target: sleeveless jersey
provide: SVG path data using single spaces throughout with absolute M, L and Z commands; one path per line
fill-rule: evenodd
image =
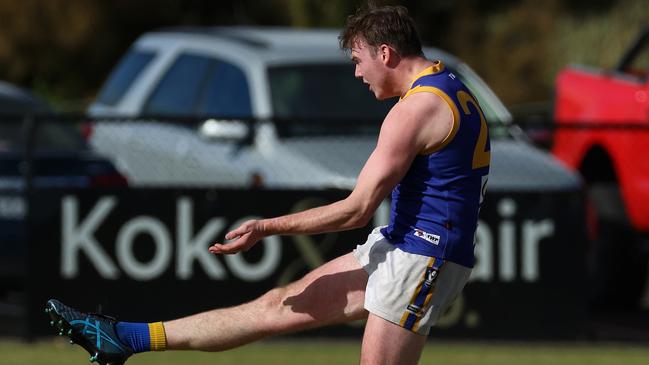
M 468 267 L 474 267 L 474 239 L 480 206 L 484 198 L 490 162 L 490 143 L 488 129 L 484 116 L 475 98 L 463 83 L 438 60 L 433 65 L 417 75 L 409 90 L 400 100 L 419 92 L 431 92 L 441 97 L 449 106 L 453 115 L 453 127 L 445 139 L 429 151 L 422 152 L 415 158 L 406 174 L 392 192 L 390 224 L 380 231 L 393 244 L 403 251 L 443 259 Z

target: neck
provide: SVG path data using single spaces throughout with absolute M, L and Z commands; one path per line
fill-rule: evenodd
M 428 67 L 430 67 L 433 63 L 433 62 L 423 57 L 414 57 L 412 58 L 402 59 L 401 61 L 399 75 L 399 95 L 402 96 L 406 94 L 410 88 L 410 87 L 416 76 Z

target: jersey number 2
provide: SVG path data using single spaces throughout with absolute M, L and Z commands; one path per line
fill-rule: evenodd
M 468 108 L 471 103 L 478 113 L 480 118 L 480 129 L 473 156 L 472 168 L 476 169 L 488 166 L 490 163 L 490 151 L 486 150 L 486 146 L 488 134 L 488 129 L 486 120 L 476 100 L 468 93 L 464 91 L 458 91 L 456 96 L 465 115 L 470 115 L 472 111 Z

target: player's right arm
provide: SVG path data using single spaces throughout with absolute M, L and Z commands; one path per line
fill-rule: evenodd
M 234 253 L 248 249 L 265 236 L 281 234 L 314 234 L 351 229 L 366 226 L 380 203 L 404 176 L 417 154 L 435 144 L 440 142 L 447 136 L 453 125 L 453 115 L 448 105 L 439 96 L 429 93 L 415 94 L 395 105 L 383 122 L 376 147 L 359 174 L 355 188 L 347 198 L 331 204 L 297 213 L 268 219 L 247 221 L 236 229 L 226 234 L 225 238 L 235 240 L 227 244 L 215 244 L 208 249 L 213 253 Z

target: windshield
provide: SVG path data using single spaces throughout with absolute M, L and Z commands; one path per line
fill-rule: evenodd
M 137 77 L 153 58 L 155 54 L 152 52 L 148 52 L 136 50 L 130 50 L 119 63 L 117 67 L 109 76 L 98 97 L 98 101 L 103 104 L 110 105 L 115 105 L 122 97 Z
M 280 134 L 289 135 L 306 135 L 365 133 L 377 133 L 382 120 L 397 100 L 393 99 L 381 101 L 376 100 L 365 84 L 354 77 L 354 66 L 350 64 L 310 64 L 306 65 L 292 65 L 269 68 L 269 76 L 274 117 L 280 120 L 295 121 L 304 121 L 305 123 L 294 123 L 280 125 Z

